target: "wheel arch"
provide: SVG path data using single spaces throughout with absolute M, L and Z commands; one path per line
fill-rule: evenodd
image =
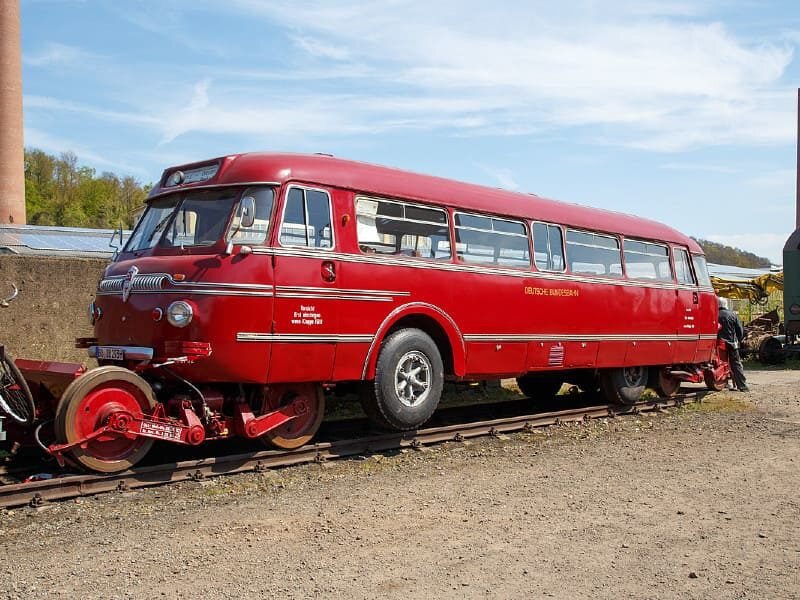
M 465 372 L 466 352 L 462 335 L 454 320 L 440 308 L 426 303 L 410 303 L 397 308 L 386 317 L 378 330 L 368 351 L 362 373 L 362 380 L 374 379 L 379 350 L 385 339 L 395 331 L 407 328 L 419 329 L 431 337 L 438 348 L 441 355 L 445 373 L 461 377 Z

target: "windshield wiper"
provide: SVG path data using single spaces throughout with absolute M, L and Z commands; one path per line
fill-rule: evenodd
M 156 225 L 151 233 L 148 237 L 146 241 L 148 244 L 153 241 L 154 236 L 164 228 L 169 220 L 173 216 L 173 211 L 171 211 L 161 219 Z

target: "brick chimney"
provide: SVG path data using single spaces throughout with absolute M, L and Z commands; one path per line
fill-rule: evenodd
M 20 0 L 0 0 L 0 224 L 26 224 L 24 168 L 24 153 L 21 52 L 20 39 Z

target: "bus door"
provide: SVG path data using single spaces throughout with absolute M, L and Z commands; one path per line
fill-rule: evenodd
M 697 350 L 700 332 L 699 311 L 699 292 L 692 270 L 688 251 L 680 247 L 673 247 L 673 255 L 677 282 L 679 287 L 676 291 L 677 300 L 675 313 L 677 338 L 674 359 L 674 363 L 694 362 Z
M 330 192 L 319 187 L 293 184 L 286 189 L 274 255 L 274 292 L 275 296 L 269 381 L 274 382 L 313 381 L 329 381 L 332 377 L 338 329 L 338 279 L 339 261 L 333 256 L 337 241 L 334 229 L 333 210 Z

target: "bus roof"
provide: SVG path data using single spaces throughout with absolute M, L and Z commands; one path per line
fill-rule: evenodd
M 550 222 L 590 230 L 621 234 L 625 236 L 666 241 L 686 245 L 693 252 L 702 254 L 702 249 L 695 241 L 672 228 L 654 221 L 622 213 L 548 199 L 536 195 L 509 191 L 319 154 L 263 153 L 245 153 L 166 169 L 160 184 L 153 189 L 151 197 L 170 192 L 173 188 L 163 187 L 169 175 L 177 170 L 186 170 L 220 162 L 219 170 L 212 180 L 186 187 L 202 187 L 207 184 L 220 185 L 263 182 L 283 183 L 293 181 L 343 188 L 367 194 L 451 206 L 464 210 Z

